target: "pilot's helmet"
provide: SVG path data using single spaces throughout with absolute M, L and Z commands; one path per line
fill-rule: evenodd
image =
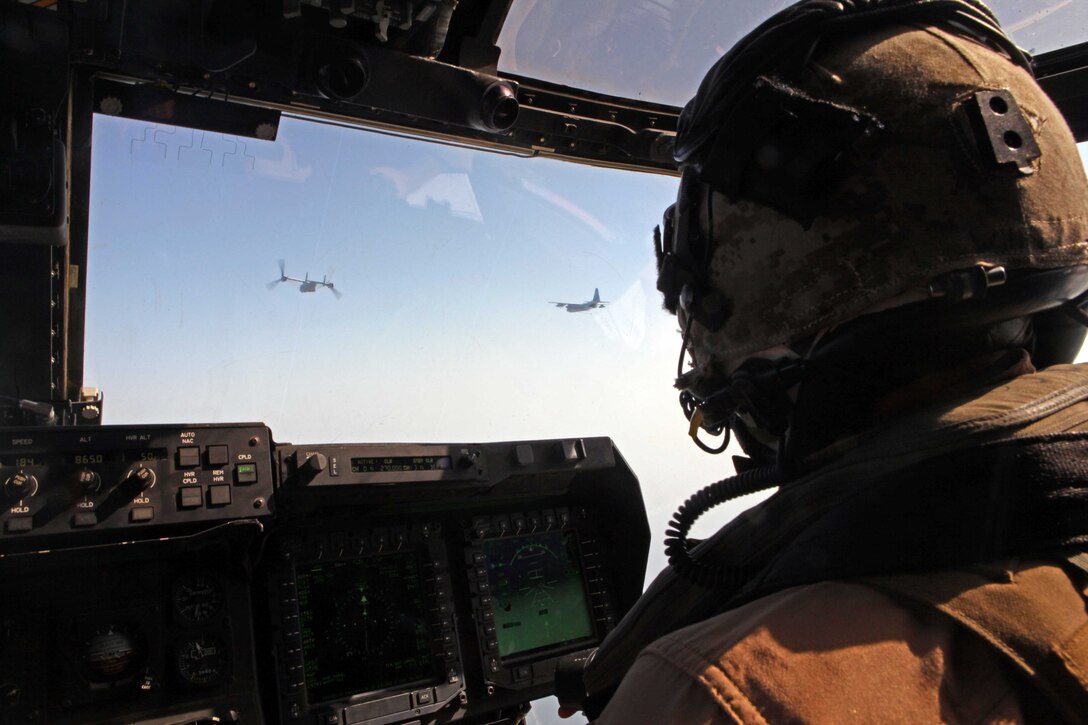
M 942 295 L 968 296 L 1023 273 L 1088 264 L 1088 183 L 1073 137 L 1059 110 L 1034 80 L 1027 59 L 1001 31 L 995 18 L 978 1 L 962 2 L 956 14 L 901 10 L 942 3 L 902 2 L 830 3 L 808 0 L 781 13 L 746 38 L 711 70 L 681 117 L 675 153 L 683 174 L 677 204 L 668 211 L 658 251 L 659 288 L 687 331 L 694 366 L 678 385 L 704 391 L 747 357 L 810 337 L 880 307 Z M 1054 295 L 1064 299 L 1081 293 L 1065 284 Z

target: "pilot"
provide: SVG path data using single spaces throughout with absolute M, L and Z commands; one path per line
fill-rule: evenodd
M 976 0 L 807 0 L 778 13 L 719 60 L 681 115 L 675 154 L 682 172 L 679 194 L 657 239 L 659 287 L 684 336 L 677 387 L 700 446 L 719 452 L 732 433 L 748 456 L 736 459 L 739 473 L 692 496 L 676 514 L 666 540 L 670 564 L 585 669 L 589 695 L 615 671 L 618 683 L 598 723 L 1088 721 L 1088 617 L 1085 604 L 1088 533 L 1088 367 L 1070 364 L 1083 342 L 1088 300 L 1088 182 L 1071 131 L 991 12 Z M 773 486 L 776 493 L 701 543 L 690 537 L 693 522 L 707 509 L 735 496 Z

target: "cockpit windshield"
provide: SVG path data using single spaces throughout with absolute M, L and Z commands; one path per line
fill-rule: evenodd
M 757 3 L 750 0 L 650 0 L 595 2 L 580 0 L 515 0 L 499 37 L 501 71 L 620 97 L 677 106 L 688 102 L 708 68 L 737 41 L 777 11 L 794 4 L 795 0 L 772 0 Z M 1081 43 L 1088 32 L 1088 4 L 1074 0 L 990 0 L 989 5 L 1014 41 L 1034 55 Z
M 677 191 L 675 178 L 473 150 L 295 118 L 284 118 L 275 142 L 96 116 L 93 133 L 85 382 L 105 391 L 105 423 L 132 423 L 253 420 L 268 423 L 282 442 L 465 442 L 609 434 L 637 471 L 661 531 L 679 492 L 729 474 L 729 458 L 705 456 L 690 443 L 672 384 L 680 346 L 675 319 L 661 309 L 650 235 Z M 655 546 L 650 571 L 664 563 Z
M 287 117 L 274 143 L 98 115 L 94 127 L 85 381 L 106 391 L 105 423 L 134 423 L 255 420 L 268 423 L 283 441 L 477 441 L 591 435 L 611 435 L 640 477 L 655 537 L 660 536 L 681 492 L 731 473 L 729 459 L 705 455 L 691 444 L 672 386 L 680 342 L 675 319 L 660 308 L 650 232 L 676 193 L 673 177 L 503 155 Z M 655 541 L 648 570 L 652 576 L 664 562 Z

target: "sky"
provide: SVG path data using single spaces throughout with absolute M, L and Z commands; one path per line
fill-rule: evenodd
M 94 131 L 85 383 L 104 389 L 106 423 L 263 421 L 281 442 L 463 442 L 610 435 L 641 480 L 655 533 L 653 569 L 664 563 L 655 541 L 672 511 L 689 492 L 732 472 L 728 457 L 708 457 L 691 444 L 672 384 L 680 349 L 675 319 L 659 307 L 651 232 L 676 194 L 675 178 L 474 151 L 285 118 L 277 142 L 245 140 L 96 116 Z M 341 299 L 323 289 L 304 295 L 291 282 L 265 288 L 279 276 L 279 258 L 290 276 L 333 279 Z M 607 308 L 573 315 L 548 302 L 589 300 L 597 287 Z

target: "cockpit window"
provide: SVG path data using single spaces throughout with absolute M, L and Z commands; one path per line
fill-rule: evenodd
M 285 117 L 275 143 L 96 115 L 93 128 L 91 218 L 88 266 L 85 383 L 105 391 L 104 423 L 261 421 L 269 425 L 280 442 L 468 442 L 610 435 L 641 479 L 658 537 L 679 497 L 731 472 L 728 456 L 708 457 L 691 444 L 673 385 L 680 345 L 675 319 L 660 308 L 651 231 L 677 192 L 674 177 L 503 155 Z M 659 541 L 654 541 L 650 569 L 654 573 L 664 564 Z
M 705 72 L 730 46 L 772 14 L 796 0 L 771 0 L 763 3 L 746 0 L 639 0 L 620 2 L 586 2 L 582 0 L 515 0 L 498 39 L 500 71 L 611 95 L 681 107 L 692 96 Z
M 1035 55 L 1071 46 L 1088 41 L 1088 5 L 1078 0 L 990 0 L 989 5 L 997 15 L 1007 33 L 1023 48 Z
M 622 2 L 586 2 L 582 0 L 515 0 L 500 34 L 500 71 L 611 95 L 676 106 L 683 106 L 693 95 L 707 69 L 737 41 L 776 12 L 792 4 L 797 0 L 770 0 L 762 3 L 749 0 L 626 0 Z M 988 3 L 1013 39 L 1031 53 L 1038 54 L 1084 42 L 1088 37 L 1088 4 L 1078 0 L 992 0 Z

